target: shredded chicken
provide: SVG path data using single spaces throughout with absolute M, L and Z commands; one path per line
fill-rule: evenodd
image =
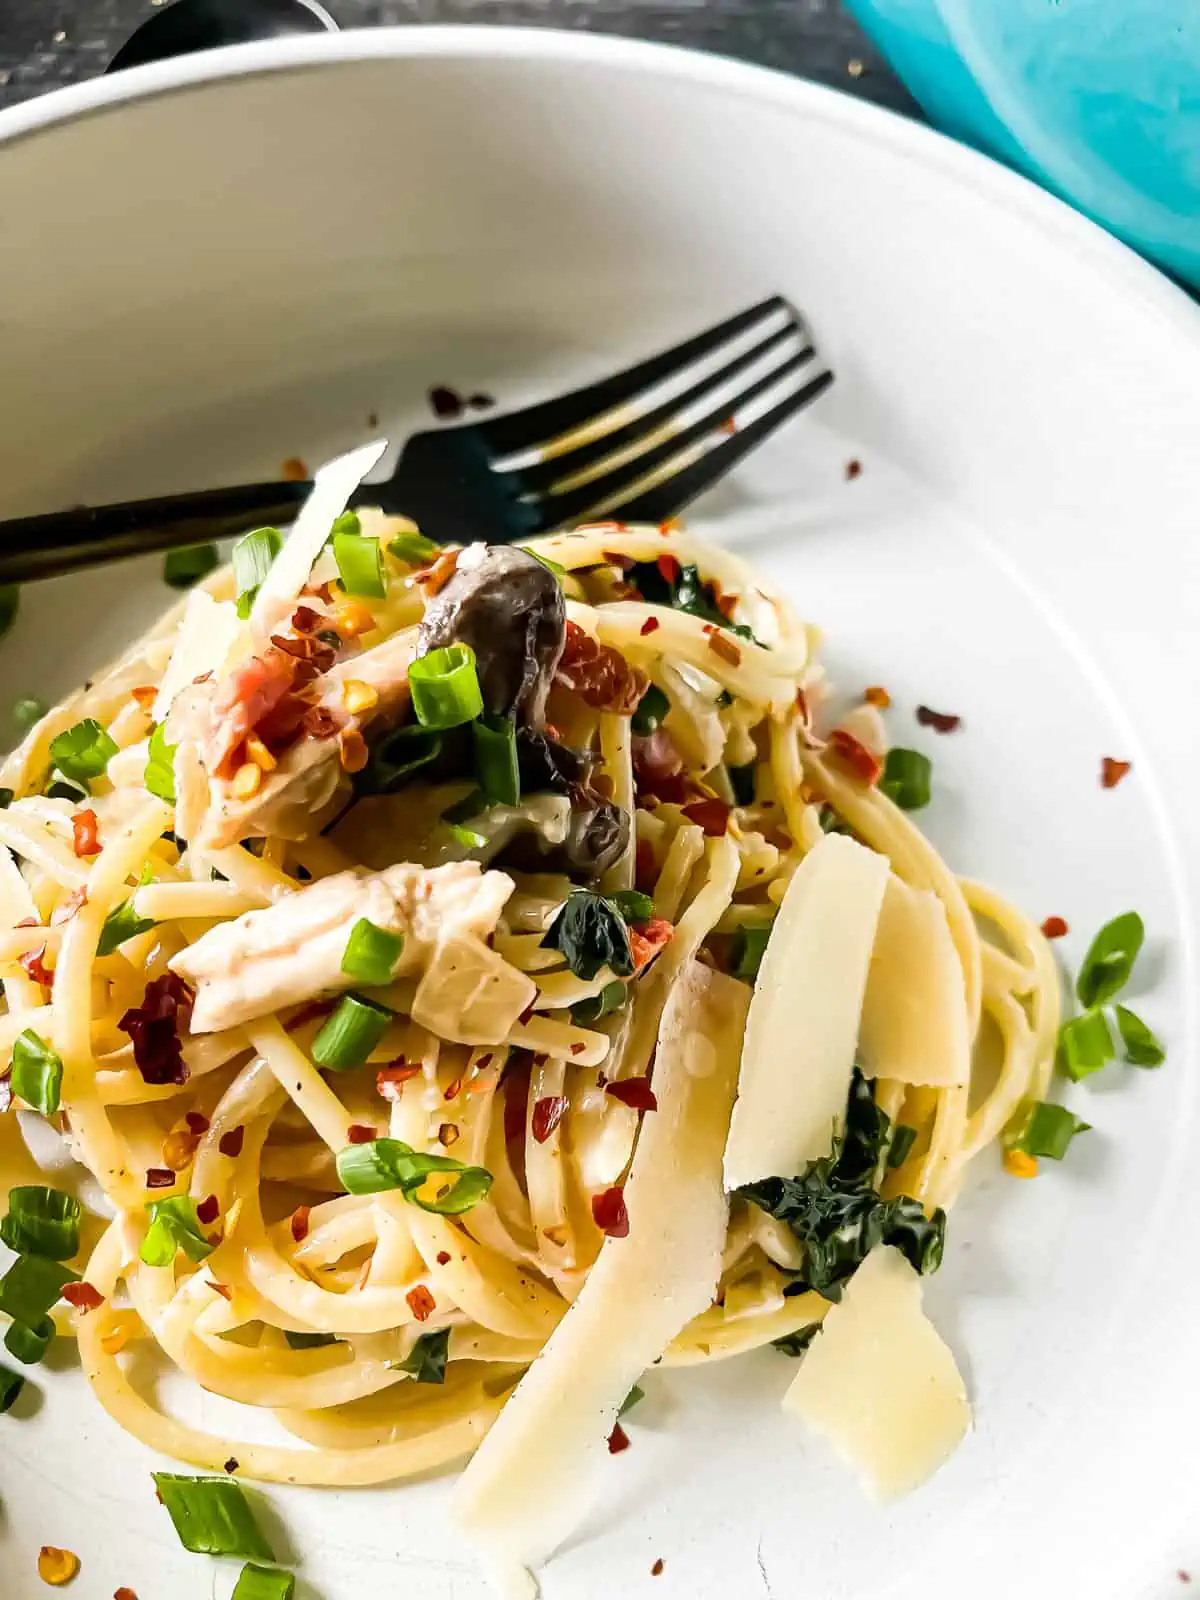
M 353 927 L 362 917 L 404 939 L 392 976 L 422 979 L 439 965 L 443 947 L 449 953 L 446 965 L 461 966 L 468 960 L 496 988 L 501 981 L 486 942 L 515 886 L 507 874 L 481 870 L 477 862 L 458 862 L 430 870 L 402 863 L 375 874 L 339 873 L 288 895 L 268 908 L 247 913 L 213 929 L 172 959 L 170 966 L 194 988 L 196 996 L 190 1027 L 194 1034 L 229 1028 L 296 1004 L 341 993 L 354 986 L 354 979 L 342 971 L 342 960 Z M 502 984 L 512 1013 L 498 1037 L 480 1042 L 499 1042 L 537 992 L 532 980 L 501 963 L 516 981 Z M 440 1020 L 448 1008 L 445 997 L 427 1006 L 426 1024 L 450 1039 L 460 1036 Z

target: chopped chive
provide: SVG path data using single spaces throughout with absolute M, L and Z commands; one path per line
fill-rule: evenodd
M 645 1392 L 639 1384 L 634 1384 L 623 1401 L 618 1411 L 618 1419 L 622 1418 L 645 1398 Z
M 174 761 L 177 747 L 166 740 L 165 724 L 160 723 L 152 730 L 148 744 L 148 758 L 144 776 L 145 787 L 151 794 L 169 803 L 174 803 L 176 799 Z
M 109 762 L 118 750 L 116 743 L 96 719 L 86 718 L 58 735 L 50 742 L 49 753 L 52 764 L 69 780 L 86 787 L 91 780 L 102 776 Z
M 13 1043 L 10 1081 L 12 1092 L 33 1109 L 49 1117 L 57 1112 L 60 1106 L 63 1065 L 61 1057 L 32 1029 L 25 1029 Z
M 670 702 L 666 694 L 658 686 L 651 684 L 646 690 L 633 713 L 631 721 L 632 732 L 644 736 L 653 733 L 665 718 L 670 709 Z
M 367 598 L 384 598 L 388 590 L 379 538 L 362 534 L 359 519 L 355 513 L 349 511 L 337 519 L 331 538 L 333 553 L 343 588 L 348 595 Z
M 917 1138 L 917 1128 L 903 1124 L 897 1124 L 894 1128 L 888 1150 L 887 1165 L 891 1170 L 900 1167 L 908 1157 Z
M 1074 1081 L 1079 1081 L 1100 1069 L 1115 1056 L 1114 1047 L 1109 1025 L 1102 1011 L 1091 1010 L 1061 1025 L 1058 1044 L 1058 1057 L 1061 1070 Z
M 1114 1009 L 1126 1059 L 1131 1064 L 1146 1068 L 1159 1067 L 1166 1059 L 1165 1051 L 1152 1030 L 1134 1013 L 1118 1003 Z
M 369 919 L 360 918 L 353 927 L 342 958 L 341 969 L 344 974 L 370 987 L 381 987 L 391 982 L 393 970 L 403 951 L 404 939 L 402 934 L 389 932 L 373 924 Z
M 387 548 L 393 557 L 411 567 L 417 567 L 429 564 L 441 553 L 441 545 L 413 530 L 400 533 L 390 541 Z
M 634 890 L 618 890 L 608 896 L 628 923 L 646 922 L 653 917 L 654 907 L 653 900 L 650 895 Z
M 0 810 L 6 809 L 11 805 L 15 795 L 15 791 L 9 787 L 0 787 Z
M 0 1363 L 0 1414 L 8 1413 L 24 1388 L 26 1380 L 24 1376 L 12 1370 Z
M 1037 1102 L 1031 1108 L 1016 1137 L 1009 1142 L 1009 1148 L 1033 1156 L 1062 1160 L 1074 1136 L 1079 1133 L 1090 1130 L 1091 1126 L 1062 1106 L 1046 1102 Z
M 154 928 L 157 924 L 151 919 L 139 917 L 134 910 L 131 898 L 127 899 L 114 908 L 107 916 L 101 930 L 96 953 L 101 957 L 111 955 L 126 941 Z
M 520 802 L 520 785 L 515 724 L 508 716 L 477 718 L 472 724 L 475 775 L 487 803 L 515 806 Z
M 753 805 L 756 795 L 756 763 L 752 762 L 739 766 L 728 766 L 727 770 L 736 805 L 743 807 Z
M 0 1240 L 16 1253 L 44 1256 L 49 1259 L 63 1261 L 75 1255 L 79 1249 L 82 1206 L 74 1196 L 43 1185 L 16 1186 L 9 1192 L 7 1213 L 0 1222 Z
M 209 1241 L 198 1218 L 195 1201 L 189 1195 L 177 1195 L 149 1204 L 147 1208 L 150 1224 L 139 1250 L 140 1259 L 148 1265 L 158 1267 L 170 1266 L 181 1248 L 192 1262 L 203 1261 L 215 1248 Z
M 627 992 L 625 984 L 619 980 L 615 980 L 603 988 L 599 995 L 584 999 L 571 1006 L 570 1013 L 573 1021 L 582 1026 L 589 1026 L 603 1017 L 620 1009 L 625 1003 Z
M 443 817 L 443 824 L 447 831 L 458 844 L 468 851 L 482 849 L 488 842 L 486 836 L 461 824 L 446 821 Z
M 4 1344 L 9 1353 L 17 1360 L 26 1365 L 36 1364 L 41 1361 L 55 1336 L 56 1328 L 52 1318 L 45 1316 L 32 1325 L 16 1321 L 12 1322 L 5 1335 Z
M 348 1193 L 362 1195 L 401 1189 L 405 1199 L 425 1210 L 444 1215 L 458 1215 L 470 1209 L 489 1192 L 493 1175 L 481 1167 L 468 1167 L 448 1157 L 422 1153 L 398 1140 L 383 1138 L 366 1143 L 348 1146 L 337 1153 L 336 1162 L 339 1178 Z M 431 1197 L 419 1193 L 432 1174 L 451 1174 L 454 1180 Z
M 271 1562 L 275 1559 L 272 1548 L 259 1528 L 251 1507 L 240 1485 L 227 1478 L 198 1477 L 179 1474 L 153 1473 L 153 1478 L 160 1499 L 167 1511 L 184 1548 L 195 1553 Z
M 756 978 L 770 938 L 773 924 L 758 925 L 746 924 L 739 931 L 734 960 L 734 973 L 737 977 L 749 980 Z
M 394 1015 L 391 1011 L 355 994 L 346 994 L 321 1028 L 312 1044 L 312 1058 L 319 1067 L 335 1070 L 349 1070 L 363 1065 L 383 1036 Z
M 182 590 L 189 589 L 219 566 L 220 557 L 215 544 L 205 543 L 173 550 L 166 553 L 163 563 L 163 579 L 168 586 Z
M 932 762 L 922 752 L 898 747 L 888 751 L 883 772 L 877 787 L 901 809 L 908 811 L 921 809 L 930 803 Z
M 285 1338 L 289 1347 L 294 1350 L 305 1350 L 325 1347 L 340 1342 L 335 1334 L 324 1332 L 305 1332 L 289 1330 L 285 1330 Z
M 282 535 L 274 527 L 262 527 L 248 533 L 233 547 L 232 564 L 236 590 L 237 615 L 244 620 L 248 618 L 259 589 L 282 546 Z
M 294 1600 L 296 1580 L 294 1575 L 275 1568 L 269 1568 L 249 1562 L 240 1574 L 230 1600 Z
M 429 1384 L 440 1384 L 444 1383 L 450 1333 L 450 1328 L 430 1332 L 419 1337 L 406 1359 L 391 1364 L 394 1370 L 401 1370 L 412 1374 L 418 1383 Z
M 0 585 L 0 637 L 9 632 L 16 620 L 20 605 L 20 586 L 15 584 Z
M 1087 1008 L 1102 1005 L 1112 999 L 1128 980 L 1145 938 L 1144 923 L 1137 912 L 1127 912 L 1113 919 L 1099 931 L 1088 950 L 1078 976 L 1076 988 L 1080 1003 Z
M 432 651 L 414 660 L 409 669 L 409 681 L 415 715 L 424 727 L 434 730 L 445 730 L 471 721 L 482 713 L 483 705 L 473 648 L 464 644 L 452 644 Z
M 66 1284 L 80 1281 L 78 1274 L 61 1264 L 41 1256 L 19 1255 L 0 1281 L 0 1309 L 14 1321 L 36 1327 L 61 1296 L 61 1291 Z
M 48 709 L 46 703 L 37 697 L 28 696 L 18 698 L 14 703 L 12 710 L 12 719 L 19 732 L 26 733 L 40 721 Z

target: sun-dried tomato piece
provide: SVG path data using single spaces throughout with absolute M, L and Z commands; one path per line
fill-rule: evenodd
M 420 1322 L 426 1321 L 436 1308 L 436 1302 L 432 1293 L 427 1286 L 421 1284 L 416 1286 L 405 1295 L 406 1301 L 415 1319 Z
M 97 1309 L 104 1304 L 104 1296 L 92 1285 L 85 1280 L 66 1284 L 62 1288 L 62 1297 L 70 1305 L 84 1314 Z
M 728 832 L 728 821 L 731 808 L 726 802 L 718 797 L 709 797 L 686 804 L 682 809 L 683 816 L 701 827 L 707 837 L 722 837 Z
M 597 1227 L 608 1236 L 618 1238 L 626 1237 L 629 1232 L 629 1220 L 623 1194 L 623 1186 L 617 1185 L 594 1195 L 591 1200 L 591 1208 L 593 1219 Z
M 605 1093 L 634 1110 L 641 1112 L 657 1111 L 658 1103 L 648 1077 L 640 1076 L 607 1083 L 605 1087 Z
M 661 949 L 669 943 L 674 934 L 674 927 L 669 921 L 659 918 L 651 918 L 646 923 L 630 927 L 628 931 L 635 972 L 641 972 Z
M 183 1059 L 180 1034 L 187 1026 L 194 998 L 193 991 L 177 974 L 169 972 L 147 984 L 141 1006 L 127 1010 L 117 1026 L 132 1038 L 135 1061 L 145 1081 L 155 1085 L 168 1084 L 183 1085 L 190 1074 Z
M 630 1441 L 628 1436 L 619 1421 L 614 1426 L 608 1440 L 608 1452 L 614 1455 L 622 1452 L 630 1447 Z
M 290 1219 L 290 1230 L 294 1241 L 299 1244 L 307 1237 L 310 1227 L 311 1206 L 302 1205 L 293 1212 Z
M 18 957 L 18 964 L 34 982 L 46 987 L 51 987 L 53 983 L 53 975 L 45 966 L 43 960 L 46 950 L 45 943 L 35 949 L 25 952 Z
M 372 1142 L 376 1138 L 377 1132 L 375 1127 L 363 1124 L 351 1124 L 347 1130 L 347 1136 L 350 1144 L 364 1144 Z
M 556 680 L 575 692 L 590 706 L 622 716 L 631 716 L 645 692 L 649 681 L 645 673 L 631 664 L 612 646 L 601 644 L 573 621 L 567 620 L 564 650 L 555 673 Z
M 542 1097 L 535 1102 L 531 1118 L 531 1129 L 534 1140 L 540 1144 L 545 1143 L 559 1125 L 568 1106 L 568 1100 L 564 1095 Z

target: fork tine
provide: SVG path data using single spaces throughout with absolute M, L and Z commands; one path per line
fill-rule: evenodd
M 630 522 L 664 523 L 732 470 L 734 466 L 791 417 L 811 402 L 833 382 L 833 372 L 823 371 L 771 409 L 722 442 L 698 455 L 693 452 L 681 462 L 678 470 L 647 485 L 644 474 L 638 484 L 631 485 L 629 497 L 591 507 L 592 514 Z
M 770 314 L 784 310 L 799 323 L 798 313 L 780 296 L 773 296 L 722 323 L 620 373 L 570 393 L 508 415 L 471 424 L 493 455 L 501 457 L 533 448 L 570 429 L 577 428 L 606 411 L 624 403 L 742 333 Z
M 737 395 L 706 411 L 704 415 L 642 452 L 615 464 L 613 470 L 593 477 L 562 494 L 549 493 L 538 505 L 544 528 L 574 525 L 600 508 L 608 515 L 611 508 L 672 472 L 672 463 L 678 462 L 680 469 L 693 459 L 691 447 L 712 439 L 735 414 L 812 360 L 813 352 L 808 348 L 790 357 Z M 799 392 L 809 398 L 822 391 L 827 374 L 823 373 Z
M 523 490 L 531 495 L 555 492 L 566 493 L 584 473 L 600 478 L 605 459 L 627 448 L 632 458 L 640 442 L 643 453 L 657 443 L 655 435 L 675 417 L 691 409 L 788 342 L 800 339 L 804 347 L 797 353 L 802 360 L 815 359 L 816 351 L 804 330 L 790 321 L 688 388 L 620 427 L 583 443 L 565 453 L 549 455 L 542 460 L 515 470 Z

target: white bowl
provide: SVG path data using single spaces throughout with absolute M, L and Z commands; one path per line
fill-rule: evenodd
M 1022 1187 L 988 1163 L 952 1219 L 947 1265 L 927 1297 L 971 1375 L 977 1432 L 929 1488 L 886 1512 L 866 1505 L 846 1471 L 778 1414 L 790 1368 L 776 1353 L 652 1381 L 604 1507 L 546 1575 L 547 1600 L 642 1592 L 667 1600 L 998 1596 L 1134 1598 L 1167 1592 L 1197 1555 L 1183 1515 L 1195 1501 L 1200 1390 L 1189 1364 L 1199 1300 L 1188 1166 L 1196 1143 L 1194 894 L 1200 835 L 1192 722 L 1199 678 L 1200 318 L 1184 297 L 1108 237 L 1023 181 L 921 128 L 815 87 L 718 60 L 577 35 L 430 28 L 292 41 L 148 67 L 0 114 L 1 514 L 274 474 L 285 455 L 317 459 L 366 435 L 371 412 L 396 431 L 417 424 L 431 383 L 490 390 L 509 404 L 596 376 L 774 290 L 807 310 L 840 382 L 708 503 L 718 528 L 789 581 L 805 613 L 828 626 L 834 670 L 849 689 L 883 681 L 897 699 L 897 738 L 934 750 L 939 795 L 929 826 L 956 866 L 1073 925 L 1072 959 L 1104 918 L 1135 903 L 1152 929 L 1146 1013 L 1170 1039 L 1170 1065 L 1156 1076 L 1117 1069 L 1072 1099 L 1097 1127 L 1062 1169 Z M 42 1595 L 32 1562 L 43 1541 L 81 1553 L 80 1596 L 209 1597 L 212 1564 L 180 1552 L 149 1487 L 150 1461 L 65 1373 L 51 1376 L 36 1420 L 4 1419 L 4 1600 Z M 468 1555 L 448 1535 L 443 1482 L 380 1493 L 274 1495 L 323 1600 L 419 1591 L 423 1600 L 482 1595 Z M 32 590 L 0 657 L 5 694 L 56 691 L 101 662 L 165 596 L 155 562 Z M 938 743 L 910 722 L 918 700 L 964 714 L 965 732 Z M 1135 762 L 1120 791 L 1099 789 L 1102 754 Z

